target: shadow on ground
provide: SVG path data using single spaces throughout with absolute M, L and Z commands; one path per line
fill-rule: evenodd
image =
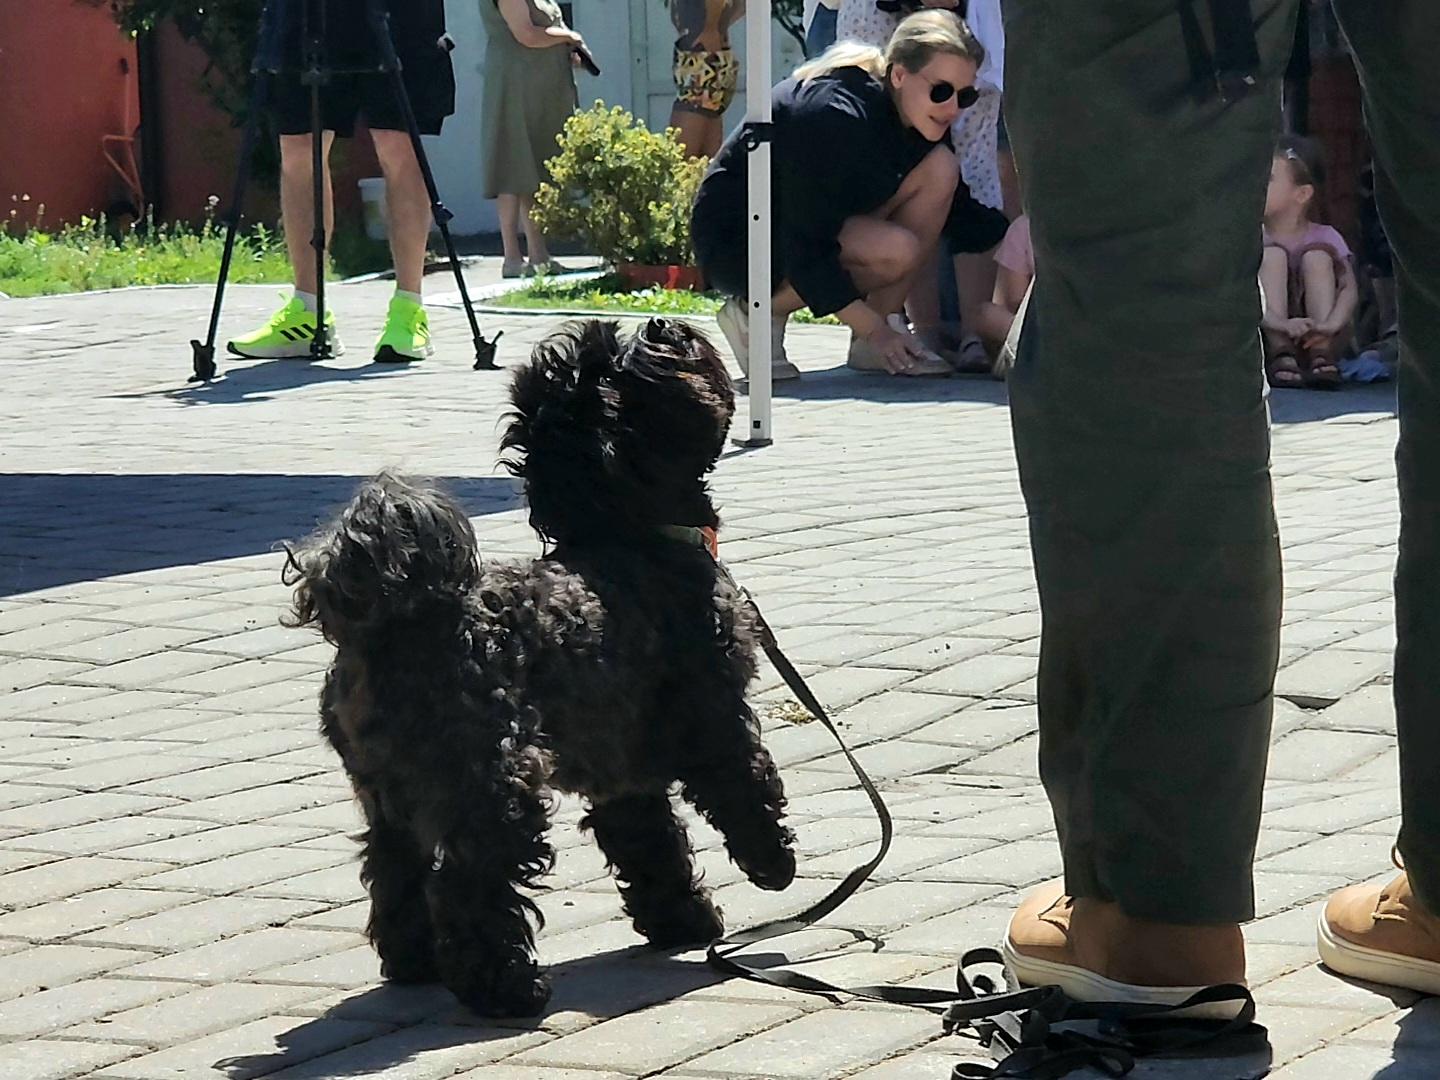
M 275 1052 L 216 1061 L 214 1068 L 233 1080 L 244 1080 L 290 1068 L 295 1080 L 385 1075 L 426 1051 L 454 1045 L 475 1045 L 540 1029 L 548 1020 L 578 1013 L 599 1019 L 608 1019 L 672 999 L 722 980 L 696 953 L 672 957 L 639 945 L 553 965 L 547 969 L 555 991 L 542 1017 L 496 1020 L 479 1016 L 460 1006 L 443 986 L 403 987 L 388 985 L 363 990 L 331 1007 L 324 1015 L 277 1035 Z M 419 1025 L 372 1039 L 373 1029 L 357 1029 L 356 1034 L 369 1040 L 314 1061 L 311 1069 L 301 1064 L 329 1051 L 343 1032 L 335 1032 L 335 1021 L 402 1022 Z
M 350 499 L 363 477 L 356 475 L 224 474 L 114 474 L 0 474 L 0 597 L 129 573 L 272 552 L 282 541 L 300 539 Z M 441 477 L 436 480 L 457 496 L 472 518 L 521 506 L 519 483 L 507 477 Z
M 947 378 L 902 378 L 879 373 L 858 372 L 841 365 L 826 369 L 805 371 L 801 379 L 775 383 L 771 391 L 777 400 L 824 401 L 854 400 L 881 403 L 931 403 L 951 401 L 999 405 L 1008 404 L 1007 384 L 986 376 L 955 376 Z M 1272 420 L 1278 424 L 1324 421 L 1354 415 L 1372 415 L 1382 419 L 1396 415 L 1395 383 L 1348 384 L 1338 391 L 1274 390 L 1270 397 Z M 748 391 L 748 383 L 741 379 L 736 388 L 742 395 Z

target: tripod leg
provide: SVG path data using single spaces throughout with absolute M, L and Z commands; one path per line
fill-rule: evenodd
M 257 72 L 252 90 L 235 183 L 229 207 L 223 216 L 226 226 L 226 235 L 205 342 L 192 339 L 193 372 L 188 381 L 193 382 L 208 381 L 216 375 L 215 350 L 216 340 L 225 287 L 228 279 L 253 156 L 269 91 L 269 73 Z
M 318 79 L 310 83 L 312 158 L 312 184 L 314 223 L 311 243 L 314 251 L 316 282 L 316 330 L 310 346 L 311 359 L 316 360 L 328 359 L 331 353 L 326 317 L 325 262 L 327 243 L 325 209 L 325 154 L 320 89 L 320 83 Z
M 499 332 L 489 341 L 483 336 L 463 276 L 463 272 L 448 225 L 453 215 L 441 200 L 404 81 L 401 64 L 389 31 L 388 15 L 374 0 L 370 0 L 369 19 L 384 61 L 384 70 L 389 73 L 394 93 L 401 110 L 409 137 L 430 198 L 432 216 L 440 231 L 470 326 L 475 350 L 474 370 L 498 369 L 495 359 L 498 341 L 503 332 Z

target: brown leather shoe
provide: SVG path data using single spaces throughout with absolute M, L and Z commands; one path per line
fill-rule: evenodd
M 1119 982 L 1081 965 L 1071 935 L 1071 922 L 1074 911 L 1074 899 L 1064 894 L 1062 882 L 1056 880 L 1029 893 L 1012 917 L 1002 949 L 1006 968 L 1013 983 L 1020 986 L 1058 985 L 1073 1000 L 1173 1005 L 1181 1003 L 1204 987 L 1200 986 L 1150 986 Z M 1242 1005 L 1238 1002 L 1224 1001 L 1195 1006 L 1182 1015 L 1198 1019 L 1232 1019 Z
M 1440 919 L 1423 909 L 1411 890 L 1406 873 L 1402 873 L 1383 886 L 1376 883 L 1351 886 L 1336 892 L 1329 900 L 1319 920 L 1317 943 L 1322 962 L 1335 973 L 1380 984 L 1440 995 Z

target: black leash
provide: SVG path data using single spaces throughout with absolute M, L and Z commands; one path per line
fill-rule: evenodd
M 1056 985 L 1009 991 L 978 967 L 1004 964 L 999 951 L 987 947 L 966 952 L 957 967 L 955 991 L 890 985 L 841 986 L 797 971 L 756 967 L 737 957 L 748 946 L 811 927 L 854 895 L 884 861 L 893 841 L 893 820 L 878 790 L 798 671 L 785 655 L 757 603 L 716 556 L 718 569 L 744 599 L 756 622 L 764 652 L 794 695 L 834 737 L 870 800 L 881 826 L 880 844 L 872 859 L 851 870 L 835 889 L 797 915 L 771 920 L 718 939 L 707 948 L 707 963 L 721 973 L 782 988 L 834 998 L 840 995 L 923 1009 L 939 1016 L 945 1034 L 969 1034 L 996 1059 L 995 1064 L 964 1062 L 955 1065 L 951 1080 L 1052 1080 L 1089 1066 L 1115 1078 L 1130 1073 L 1137 1057 L 1184 1052 L 1243 1033 L 1263 1035 L 1263 1029 L 1253 1027 L 1256 1006 L 1248 989 L 1237 984 L 1206 987 L 1178 1005 L 1075 1002 Z M 1175 1014 L 1199 1005 L 1233 1001 L 1241 1004 L 1232 1020 L 1188 1020 Z M 858 939 L 869 936 L 850 930 Z

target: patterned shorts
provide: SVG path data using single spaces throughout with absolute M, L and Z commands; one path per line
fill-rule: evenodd
M 738 85 L 739 64 L 731 49 L 726 48 L 716 52 L 704 50 L 684 50 L 678 47 L 674 51 L 673 73 L 677 92 L 676 108 L 707 116 L 718 117 L 724 113 L 735 97 Z

